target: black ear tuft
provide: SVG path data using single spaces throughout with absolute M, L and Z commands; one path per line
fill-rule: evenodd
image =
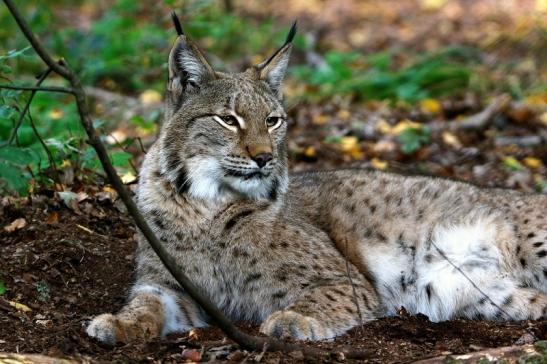
M 291 27 L 286 39 L 285 44 L 285 45 L 292 42 L 295 36 L 297 29 L 297 22 L 296 19 Z
M 180 21 L 175 11 L 172 11 L 171 13 L 171 17 L 178 35 L 179 36 L 184 35 L 183 29 L 181 25 Z

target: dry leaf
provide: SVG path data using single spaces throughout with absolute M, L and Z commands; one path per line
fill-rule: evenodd
M 316 114 L 312 116 L 312 123 L 316 125 L 321 125 L 325 124 L 329 120 L 329 116 L 327 115 L 320 114 Z
M 46 223 L 49 224 L 54 224 L 58 222 L 59 220 L 59 214 L 55 211 L 48 214 L 47 220 L 46 218 Z
M 121 178 L 121 179 L 124 184 L 128 184 L 134 182 L 137 178 L 132 172 L 128 171 L 128 172 L 122 175 Z
M 526 157 L 523 159 L 523 163 L 528 167 L 534 169 L 540 168 L 542 166 L 542 162 L 540 159 L 533 157 Z
M 422 6 L 423 9 L 432 10 L 436 10 L 442 7 L 447 1 L 448 0 L 421 0 L 420 2 Z
M 385 120 L 383 119 L 381 119 L 377 122 L 376 127 L 376 128 L 380 133 L 385 134 L 390 134 L 392 129 L 392 126 Z
M 128 137 L 126 131 L 119 129 L 117 129 L 108 134 L 105 139 L 106 142 L 111 145 L 116 145 L 125 141 Z
M 459 140 L 456 135 L 452 134 L 451 132 L 445 131 L 442 134 L 442 138 L 444 143 L 451 146 L 455 148 L 461 148 L 462 146 L 461 142 Z
M 545 112 L 541 114 L 539 118 L 540 122 L 544 125 L 547 126 L 547 112 Z
M 422 126 L 422 124 L 412 121 L 408 119 L 405 119 L 400 121 L 391 129 L 391 133 L 394 134 L 399 134 L 406 129 L 411 128 L 420 129 Z
M 342 109 L 338 111 L 337 116 L 342 120 L 348 120 L 351 115 L 351 113 L 346 109 Z
M 442 109 L 441 103 L 437 100 L 435 99 L 428 98 L 424 99 L 419 102 L 420 108 L 422 111 L 427 113 L 434 114 L 439 114 Z
M 306 157 L 311 158 L 316 156 L 316 151 L 314 147 L 312 146 L 307 146 L 303 153 Z
M 388 165 L 388 162 L 380 159 L 378 158 L 372 158 L 370 162 L 373 167 L 377 169 L 383 170 L 387 169 Z
M 351 156 L 355 159 L 362 159 L 364 156 L 358 143 L 358 138 L 354 136 L 346 136 L 341 138 L 340 143 L 340 149 L 345 153 Z
M 26 220 L 23 218 L 18 218 L 10 223 L 9 225 L 3 227 L 6 232 L 12 232 L 21 229 L 26 226 Z
M 13 307 L 19 311 L 24 312 L 30 312 L 33 310 L 24 304 L 13 301 L 9 301 L 9 304 Z
M 199 362 L 201 359 L 201 352 L 195 349 L 184 349 L 182 353 L 182 358 L 194 362 Z
M 536 11 L 541 12 L 547 12 L 547 0 L 536 0 L 535 5 L 535 7 Z
M 145 105 L 157 104 L 161 102 L 162 98 L 161 94 L 157 91 L 150 89 L 143 91 L 139 96 L 139 101 Z

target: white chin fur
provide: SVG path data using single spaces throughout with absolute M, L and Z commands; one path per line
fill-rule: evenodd
M 226 176 L 219 163 L 214 157 L 207 157 L 197 156 L 187 161 L 188 179 L 190 183 L 189 195 L 195 198 L 210 200 L 220 200 L 232 196 L 235 192 L 247 196 L 252 199 L 256 199 L 267 198 L 271 182 L 271 178 L 252 178 L 247 180 L 230 176 Z

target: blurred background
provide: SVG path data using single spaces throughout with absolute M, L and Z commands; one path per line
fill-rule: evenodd
M 167 75 L 166 60 L 176 34 L 168 13 L 176 9 L 186 33 L 205 50 L 211 63 L 219 70 L 237 71 L 260 61 L 281 45 L 292 22 L 297 19 L 299 29 L 285 86 L 285 101 L 290 117 L 289 145 L 292 170 L 303 170 L 357 166 L 401 173 L 434 175 L 468 181 L 485 186 L 507 187 L 547 193 L 547 0 L 340 0 L 225 1 L 41 0 L 17 4 L 37 35 L 54 55 L 65 58 L 81 77 L 86 87 L 95 123 L 107 141 L 113 162 L 126 183 L 134 183 L 143 154 L 154 140 L 162 119 L 162 96 Z M 39 191 L 77 191 L 102 186 L 103 174 L 91 147 L 87 146 L 71 95 L 37 93 L 28 112 L 17 127 L 30 93 L 3 89 L 0 93 L 0 189 L 4 195 L 25 195 Z M 34 85 L 45 68 L 21 34 L 3 3 L 0 7 L 0 84 Z M 42 85 L 66 85 L 59 77 L 52 74 Z

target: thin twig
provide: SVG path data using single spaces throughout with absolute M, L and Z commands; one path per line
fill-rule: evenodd
M 462 274 L 465 279 L 469 281 L 474 288 L 486 299 L 495 307 L 508 317 L 511 317 L 504 309 L 497 304 L 476 284 L 473 281 L 461 268 L 451 261 L 441 249 L 430 239 L 431 244 L 447 262 L 455 268 L 458 272 Z
M 148 153 L 147 152 L 143 144 L 141 137 L 136 137 L 136 141 L 137 140 L 140 147 L 142 153 L 144 154 Z
M 0 89 L 22 90 L 23 91 L 32 91 L 36 92 L 37 91 L 50 92 L 65 93 L 72 94 L 75 92 L 71 88 L 51 86 L 26 86 L 8 85 L 2 84 L 1 86 L 0 84 Z
M 52 154 L 44 140 L 41 137 L 35 125 L 33 118 L 32 118 L 30 110 L 28 110 L 28 114 L 30 125 L 35 135 L 39 141 L 46 153 L 49 162 L 54 172 L 55 181 L 58 185 L 61 190 L 64 190 L 61 181 L 59 172 L 57 168 Z
M 115 144 L 125 152 L 127 152 L 127 147 L 124 147 L 118 139 L 111 133 L 107 134 L 115 141 Z M 136 167 L 129 158 L 128 162 L 129 164 L 132 168 L 136 175 L 137 174 L 138 176 L 138 171 Z M 134 143 L 134 139 L 133 141 L 130 145 Z
M 260 351 L 266 346 L 268 351 L 281 351 L 285 352 L 302 351 L 305 355 L 317 357 L 329 357 L 335 353 L 321 349 L 290 343 L 286 343 L 281 340 L 254 336 L 243 332 L 234 325 L 204 293 L 201 289 L 194 285 L 179 267 L 175 259 L 170 255 L 151 229 L 139 210 L 111 163 L 105 147 L 96 132 L 87 106 L 85 93 L 78 77 L 66 63 L 59 64 L 54 61 L 38 40 L 11 0 L 4 0 L 19 26 L 35 50 L 45 63 L 55 71 L 70 82 L 80 118 L 87 135 L 89 144 L 94 148 L 106 174 L 141 232 L 166 268 L 185 291 L 213 320 L 216 325 L 229 337 L 246 350 Z M 348 351 L 344 352 L 346 358 L 358 359 L 368 357 L 369 353 L 361 351 Z
M 29 108 L 32 101 L 37 91 L 38 90 L 32 90 L 31 94 L 29 97 L 25 106 L 21 112 L 18 120 L 14 128 L 13 132 L 8 141 L 8 145 L 11 145 L 16 136 L 19 129 Z M 39 87 L 46 78 L 47 78 L 51 71 L 51 68 L 49 68 L 40 75 L 38 80 L 35 86 Z

